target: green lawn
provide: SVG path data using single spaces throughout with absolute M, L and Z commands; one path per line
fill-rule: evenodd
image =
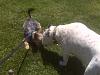
M 23 23 L 27 16 L 26 12 L 28 8 L 32 8 L 36 9 L 32 12 L 32 16 L 41 23 L 42 26 L 45 27 L 49 24 L 57 25 L 60 24 L 64 24 L 74 22 L 76 21 L 81 22 L 85 24 L 92 29 L 98 33 L 100 33 L 100 24 L 99 26 L 100 20 L 100 0 L 0 0 L 0 58 L 3 58 L 7 53 L 11 51 L 11 49 L 15 47 L 21 41 L 23 37 L 23 32 L 22 27 Z M 6 61 L 0 69 L 0 75 L 7 75 L 7 71 L 10 69 L 12 69 L 15 71 L 15 75 L 17 75 L 17 73 L 20 75 L 82 75 L 82 74 L 84 70 L 81 65 L 77 60 L 76 58 L 72 57 L 71 57 L 69 61 L 68 66 L 64 67 L 59 66 L 58 63 L 58 62 L 61 58 L 61 51 L 62 51 L 59 47 L 55 47 L 54 45 L 54 47 L 39 51 L 36 53 L 32 53 L 32 50 L 30 49 L 27 54 L 22 66 L 21 63 L 24 58 L 25 54 L 28 51 L 23 48 L 16 52 L 17 53 L 13 55 L 13 57 Z

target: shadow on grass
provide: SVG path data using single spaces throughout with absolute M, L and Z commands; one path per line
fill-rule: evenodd
M 75 57 L 69 57 L 69 62 L 68 60 L 67 66 L 63 67 L 58 64 L 59 60 L 62 60 L 62 57 L 60 56 L 55 52 L 49 51 L 45 48 L 43 47 L 44 46 L 40 47 L 39 51 L 40 51 L 43 62 L 44 65 L 52 65 L 53 66 L 55 70 L 58 70 L 56 71 L 60 74 L 58 75 L 83 75 L 84 74 L 84 70 L 85 70 L 80 61 Z M 34 52 L 34 51 L 33 50 L 33 52 Z

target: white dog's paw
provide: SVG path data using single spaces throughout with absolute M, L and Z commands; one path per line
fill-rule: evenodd
M 59 61 L 59 65 L 64 66 L 66 66 L 66 62 L 62 61 Z

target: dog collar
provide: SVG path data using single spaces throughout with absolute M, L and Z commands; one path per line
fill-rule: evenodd
M 54 43 L 57 43 L 57 41 L 55 37 L 56 33 L 56 31 L 57 25 L 54 29 L 53 33 L 53 37 L 52 38 L 54 41 Z

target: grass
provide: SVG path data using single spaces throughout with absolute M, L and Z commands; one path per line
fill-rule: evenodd
M 49 24 L 57 25 L 60 24 L 64 24 L 73 22 L 77 21 L 81 22 L 85 24 L 96 32 L 99 33 L 100 33 L 100 24 L 99 26 L 100 20 L 100 1 L 98 0 L 0 0 L 0 58 L 3 58 L 7 53 L 11 51 L 12 47 L 13 48 L 22 40 L 23 36 L 23 32 L 22 27 L 23 23 L 26 18 L 27 14 L 25 12 L 28 8 L 32 8 L 36 9 L 32 12 L 32 16 L 41 23 L 42 26 L 45 27 Z M 15 75 L 17 75 L 17 73 L 20 75 L 82 75 L 82 74 L 84 70 L 81 65 L 79 61 L 78 63 L 77 60 L 75 57 L 71 57 L 68 63 L 68 64 L 69 65 L 64 68 L 60 67 L 57 62 L 62 58 L 61 55 L 61 49 L 58 47 L 50 47 L 52 48 L 48 48 L 48 50 L 44 50 L 36 53 L 32 53 L 32 50 L 29 50 L 28 54 L 27 52 L 26 58 L 24 61 L 22 65 L 21 64 L 21 63 L 24 58 L 26 52 L 25 48 L 24 50 L 23 48 L 18 51 L 8 60 L 4 63 L 2 69 L 0 69 L 0 75 L 7 75 L 7 71 L 10 69 L 12 69 L 15 71 Z M 19 68 L 21 70 L 18 72 Z

